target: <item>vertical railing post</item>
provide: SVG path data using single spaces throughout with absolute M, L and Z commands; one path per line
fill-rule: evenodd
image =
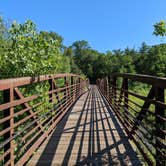
M 106 77 L 106 97 L 108 101 L 109 99 L 109 90 L 108 77 Z
M 124 78 L 124 88 L 123 86 L 124 90 L 124 105 L 125 109 L 128 109 L 128 79 L 126 78 Z
M 74 100 L 76 100 L 77 94 L 77 81 L 76 77 L 73 77 L 74 83 L 75 84 L 74 87 Z
M 11 126 L 10 132 L 10 136 L 11 138 L 14 134 L 14 107 L 11 107 L 10 110 L 10 115 L 12 118 L 10 120 L 10 128 Z M 11 155 L 11 162 L 10 166 L 14 166 L 14 140 L 12 140 L 10 141 Z M 10 101 L 11 103 L 14 99 L 14 89 L 12 88 L 10 88 Z
M 76 90 L 75 95 L 75 99 L 77 99 L 78 95 L 78 78 L 76 76 L 75 80 L 76 86 L 75 85 L 76 89 L 74 90 Z
M 123 78 L 123 85 L 122 90 L 124 94 L 124 112 L 125 110 L 124 116 L 126 121 L 130 120 L 129 119 L 129 117 L 125 114 L 128 114 L 128 78 Z
M 75 87 L 73 87 L 74 83 L 74 79 L 72 75 L 71 77 L 71 84 L 72 88 L 71 86 L 70 91 L 72 97 L 72 101 L 74 101 L 74 93 L 75 95 L 74 91 Z
M 104 96 L 104 79 L 105 78 L 101 79 L 101 87 L 102 93 Z
M 83 92 L 83 81 L 80 77 L 80 96 Z
M 80 82 L 81 84 L 81 79 L 79 77 L 78 79 L 78 98 L 80 95 L 81 85 Z
M 113 90 L 113 101 L 114 103 L 113 104 L 117 103 L 116 102 L 117 96 L 116 91 L 116 87 L 117 81 L 116 77 L 113 77 L 112 82 L 113 88 L 112 86 Z
M 101 89 L 101 79 L 98 79 L 99 88 Z
M 49 91 L 52 91 L 54 90 L 54 84 L 53 79 L 51 79 L 49 80 L 49 84 L 50 86 Z M 53 92 L 51 92 L 49 95 L 49 99 L 50 103 L 53 103 Z
M 65 83 L 64 87 L 65 85 L 64 98 L 65 102 L 67 102 L 68 95 L 67 97 L 68 89 L 67 87 L 68 85 L 67 77 L 64 77 L 64 85 Z
M 3 126 L 4 129 L 9 128 L 11 128 L 10 131 L 5 133 L 4 136 L 4 140 L 6 140 L 12 137 L 14 133 L 14 116 L 13 118 L 14 112 L 14 108 L 12 107 L 3 111 L 4 113 L 4 117 L 8 117 L 11 116 L 12 118 L 4 123 Z M 8 151 L 10 148 L 10 152 L 6 157 L 5 155 L 4 162 L 4 166 L 5 164 L 5 163 L 9 162 L 10 159 L 10 164 L 7 165 L 14 166 L 14 140 L 11 140 L 9 143 L 4 146 L 4 152 Z M 14 91 L 12 87 L 11 89 L 5 90 L 3 92 L 3 103 L 5 103 L 12 102 L 14 99 Z
M 159 105 L 156 104 L 155 107 L 156 123 L 156 140 L 157 138 L 165 140 L 165 136 L 162 132 L 161 134 L 161 128 L 164 132 L 165 130 L 165 122 L 161 121 L 158 117 L 159 116 L 163 118 L 165 118 L 165 113 L 164 108 Z M 166 162 L 164 156 L 161 155 L 161 151 L 165 149 L 161 147 L 160 142 L 159 144 L 157 140 L 156 141 L 156 164 L 157 166 L 164 165 L 166 164 Z M 164 103 L 164 89 L 159 87 L 156 87 L 155 90 L 155 96 L 156 100 Z
M 103 84 L 102 86 L 103 92 L 104 97 L 105 95 L 105 78 L 103 78 L 102 80 Z
M 104 95 L 106 98 L 107 94 L 107 79 L 105 77 L 103 80 L 104 84 L 103 88 L 104 87 L 103 89 L 104 91 Z
M 54 101 L 53 96 L 53 91 L 55 87 L 54 83 L 54 79 L 53 78 L 49 80 L 49 86 L 50 84 L 49 92 L 51 92 L 49 95 L 49 103 L 53 104 Z M 53 111 L 52 109 L 51 116 L 52 122 L 53 124 Z
M 110 87 L 111 79 L 112 78 L 108 77 L 108 100 L 110 101 L 111 100 L 110 93 Z
M 99 81 L 99 88 L 102 93 L 101 83 L 101 79 L 99 79 L 98 83 Z

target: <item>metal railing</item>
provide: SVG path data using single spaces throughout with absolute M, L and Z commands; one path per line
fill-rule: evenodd
M 81 76 L 72 74 L 57 74 L 55 75 L 47 75 L 36 77 L 28 77 L 0 80 L 0 165 L 17 165 L 19 166 L 25 164 L 29 158 L 33 155 L 34 152 L 41 144 L 53 131 L 53 130 L 57 124 L 67 112 L 72 105 L 87 89 L 88 81 L 83 79 Z
M 107 100 L 109 104 L 116 114 L 118 118 L 122 123 L 128 135 L 133 141 L 142 155 L 145 161 L 149 165 L 166 165 L 165 161 L 166 157 L 166 103 L 165 99 L 166 93 L 166 78 L 162 78 L 144 75 L 132 74 L 121 74 L 115 73 L 110 76 L 103 79 L 96 80 L 100 91 Z

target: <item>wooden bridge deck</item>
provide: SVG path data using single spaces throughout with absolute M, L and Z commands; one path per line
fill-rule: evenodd
M 41 145 L 39 149 L 30 160 L 27 164 L 28 166 L 37 165 L 45 165 L 43 166 L 50 165 L 133 165 L 135 166 L 142 165 L 134 147 L 129 140 L 122 126 L 113 112 L 105 100 L 100 94 L 96 86 L 91 86 L 91 90 L 80 97 L 80 98 L 55 129 L 52 135 Z

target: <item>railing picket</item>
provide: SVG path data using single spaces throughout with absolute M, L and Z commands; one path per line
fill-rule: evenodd
M 74 79 L 71 75 L 71 79 L 70 77 L 71 81 L 70 82 L 72 86 L 73 84 L 74 86 Z M 70 92 L 73 97 L 72 101 L 73 100 L 74 102 L 74 98 L 75 98 L 72 91 L 72 88 L 70 88 Z
M 112 80 L 113 88 L 112 86 L 113 94 L 113 102 L 116 103 L 117 95 L 116 91 L 117 91 L 116 87 L 117 89 L 116 85 L 117 87 L 117 80 L 115 76 Z
M 124 105 L 127 110 L 128 108 L 128 79 L 126 78 L 124 78 L 124 91 L 125 89 L 124 94 Z
M 14 140 L 11 140 L 10 145 L 10 150 L 11 148 L 10 153 L 10 158 L 11 162 L 10 165 L 13 166 L 14 166 L 14 147 L 15 149 L 14 144 Z M 10 110 L 10 115 L 12 118 L 10 120 L 10 127 L 13 127 L 14 126 L 14 107 L 11 107 Z M 14 89 L 12 88 L 10 88 L 10 101 L 11 103 L 14 99 Z M 10 136 L 11 138 L 14 134 L 14 128 L 12 128 L 10 131 Z

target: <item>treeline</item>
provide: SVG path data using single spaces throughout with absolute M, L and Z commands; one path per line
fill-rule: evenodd
M 105 53 L 101 53 L 97 51 L 92 49 L 89 45 L 87 41 L 75 41 L 72 46 L 68 48 L 67 49 L 65 54 L 73 58 L 75 63 L 76 63 L 83 73 L 85 73 L 91 80 L 95 82 L 96 78 L 103 77 L 112 73 L 118 72 L 123 73 L 135 73 L 151 75 L 165 77 L 166 75 L 166 44 L 164 44 L 153 46 L 149 46 L 145 44 L 147 43 L 142 43 L 141 47 L 138 49 L 139 50 L 126 48 L 125 50 L 118 50 L 108 51 Z M 75 73 L 75 70 L 71 71 Z
M 123 50 L 117 49 L 119 50 L 108 51 L 104 53 L 99 52 L 91 47 L 87 41 L 83 40 L 74 42 L 71 46 L 67 47 L 63 45 L 63 38 L 55 32 L 37 31 L 36 25 L 31 21 L 29 20 L 22 24 L 18 24 L 17 22 L 14 22 L 10 25 L 6 25 L 5 21 L 0 17 L 0 79 L 4 78 L 24 76 L 34 76 L 42 74 L 65 73 L 74 73 L 86 75 L 93 83 L 98 77 L 103 77 L 110 74 L 115 72 L 128 73 L 135 73 L 152 75 L 166 77 L 166 44 L 164 44 L 153 46 L 148 46 L 145 42 L 137 49 L 133 49 L 127 48 Z

